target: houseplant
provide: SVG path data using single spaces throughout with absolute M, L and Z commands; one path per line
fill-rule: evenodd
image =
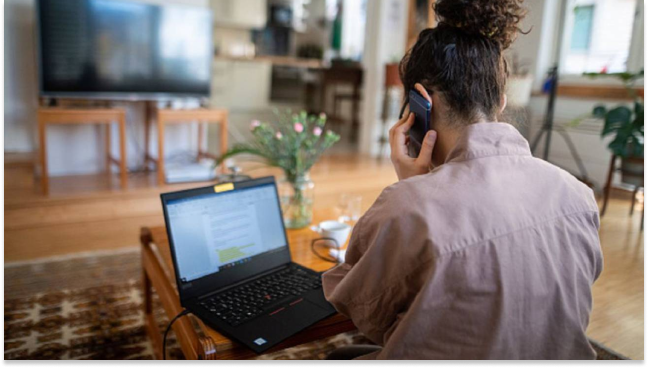
M 586 73 L 590 78 L 609 77 L 614 77 L 621 80 L 629 95 L 633 100 L 632 106 L 621 105 L 608 110 L 606 106 L 598 105 L 593 108 L 592 115 L 605 121 L 601 133 L 601 137 L 611 136 L 613 137 L 608 146 L 613 155 L 621 158 L 621 164 L 622 182 L 637 186 L 643 185 L 644 123 L 644 105 L 643 98 L 637 95 L 634 85 L 637 80 L 643 77 L 643 70 L 637 73 Z
M 279 188 L 285 227 L 294 229 L 308 226 L 312 220 L 313 189 L 314 185 L 309 176 L 309 171 L 325 150 L 329 148 L 339 140 L 340 136 L 330 130 L 324 131 L 326 123 L 326 114 L 308 116 L 305 111 L 295 115 L 288 109 L 284 114 L 275 110 L 276 122 L 268 122 L 252 121 L 251 128 L 253 138 L 252 142 L 236 145 L 219 158 L 219 163 L 228 158 L 242 154 L 248 154 L 262 158 L 270 166 L 277 167 L 283 170 L 285 176 L 280 182 Z

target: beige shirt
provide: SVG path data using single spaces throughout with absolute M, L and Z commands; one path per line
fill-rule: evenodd
M 532 156 L 527 142 L 512 125 L 502 123 L 478 123 L 470 126 L 445 163 L 427 174 L 401 181 L 385 189 L 354 229 L 344 263 L 324 274 L 323 281 L 326 298 L 343 314 L 350 317 L 361 332 L 384 349 L 363 358 L 383 359 L 592 359 L 596 356 L 585 335 L 592 306 L 591 286 L 602 270 L 602 258 L 598 233 L 599 223 L 598 208 L 592 191 L 567 172 Z

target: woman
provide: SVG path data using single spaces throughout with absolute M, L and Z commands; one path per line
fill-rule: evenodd
M 598 209 L 592 191 L 568 173 L 548 163 L 532 157 L 527 141 L 509 124 L 497 122 L 505 106 L 506 64 L 502 53 L 514 40 L 523 11 L 520 0 L 437 0 L 435 9 L 440 25 L 423 31 L 401 63 L 401 77 L 406 92 L 414 88 L 432 103 L 432 126 L 416 159 L 407 156 L 407 132 L 414 122 L 411 114 L 400 120 L 390 131 L 391 158 L 400 181 L 386 189 L 354 228 L 344 263 L 322 276 L 326 297 L 340 312 L 350 317 L 363 334 L 381 347 L 362 347 L 335 352 L 332 358 L 348 358 L 368 353 L 364 358 L 391 359 L 592 359 L 596 356 L 585 334 L 592 305 L 591 286 L 603 269 L 598 232 Z

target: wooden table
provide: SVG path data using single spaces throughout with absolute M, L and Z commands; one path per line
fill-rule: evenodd
M 152 341 L 157 359 L 162 359 L 162 337 L 152 311 L 152 288 L 156 291 L 167 315 L 170 320 L 182 311 L 175 283 L 173 265 L 165 227 L 142 228 L 141 235 L 143 279 L 145 301 L 144 308 L 147 332 Z M 182 350 L 187 359 L 245 359 L 254 357 L 255 353 L 207 326 L 193 315 L 189 315 L 178 320 L 172 325 Z M 337 314 L 316 324 L 269 350 L 271 352 L 336 335 L 356 329 L 352 322 L 344 316 Z M 287 230 L 293 261 L 317 271 L 323 271 L 330 268 L 333 264 L 322 260 L 313 254 L 310 247 L 311 240 L 317 235 L 308 228 L 297 230 Z M 327 219 L 334 218 L 332 209 L 314 213 L 314 223 Z

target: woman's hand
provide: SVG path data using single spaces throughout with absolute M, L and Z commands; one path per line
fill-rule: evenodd
M 432 159 L 432 154 L 437 138 L 437 133 L 433 130 L 428 131 L 421 145 L 421 149 L 418 158 L 413 158 L 409 157 L 407 144 L 409 139 L 408 134 L 409 130 L 412 126 L 415 118 L 413 113 L 408 113 L 391 128 L 389 132 L 391 151 L 391 160 L 400 181 L 413 176 L 425 174 L 429 172 Z M 421 84 L 416 84 L 415 87 L 430 103 L 431 99 Z

